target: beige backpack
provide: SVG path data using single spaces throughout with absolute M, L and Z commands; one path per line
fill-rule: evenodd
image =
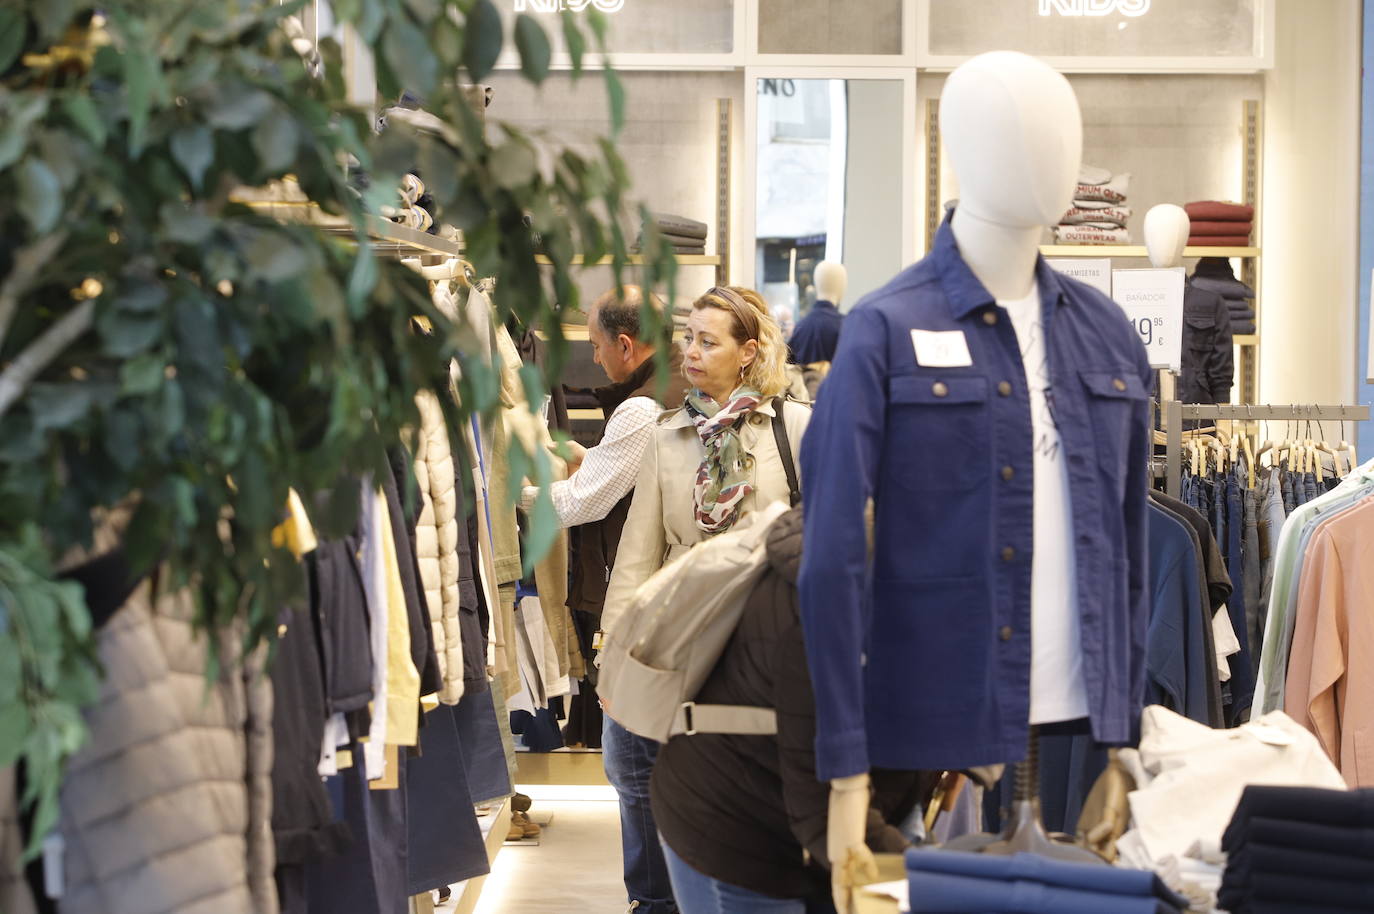
M 728 531 L 699 543 L 663 567 L 638 588 L 630 605 L 607 634 L 602 651 L 598 692 L 607 702 L 614 720 L 633 733 L 665 743 L 674 735 L 702 733 L 769 735 L 777 732 L 775 710 L 764 707 L 697 704 L 693 699 L 720 658 L 741 617 L 747 598 L 767 567 L 766 540 L 771 523 L 790 509 L 786 503 L 777 502 L 743 518 Z

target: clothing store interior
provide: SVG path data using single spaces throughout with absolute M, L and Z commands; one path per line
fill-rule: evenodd
M 1374 86 L 1374 0 L 255 0 L 122 2 L 97 10 L 48 0 L 0 9 L 0 191 L 8 200 L 0 261 L 0 914 L 621 914 L 886 914 L 894 912 L 1342 914 L 1374 911 Z

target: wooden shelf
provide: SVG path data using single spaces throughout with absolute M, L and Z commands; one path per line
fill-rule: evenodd
M 695 255 L 677 254 L 676 259 L 679 266 L 718 266 L 722 263 L 719 255 Z M 613 257 L 605 256 L 594 262 L 587 262 L 582 255 L 574 255 L 571 261 L 573 265 L 588 266 L 610 266 L 613 262 Z M 628 265 L 641 265 L 645 262 L 641 255 L 629 255 L 627 261 Z M 540 264 L 551 265 L 552 261 L 546 256 L 537 254 L 536 259 Z
M 1257 346 L 1259 343 L 1259 336 L 1256 334 L 1247 334 L 1243 335 L 1233 335 L 1233 344 L 1239 346 Z
M 1040 249 L 1042 254 L 1047 257 L 1114 258 L 1148 258 L 1148 251 L 1144 245 L 1042 245 Z M 1222 247 L 1190 246 L 1185 248 L 1183 256 L 1187 258 L 1214 257 L 1241 258 L 1255 258 L 1260 256 L 1260 249 L 1256 247 Z

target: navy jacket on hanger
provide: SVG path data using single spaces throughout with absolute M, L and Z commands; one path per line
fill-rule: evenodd
M 930 255 L 860 302 L 847 317 L 840 345 L 800 453 L 806 504 L 804 560 L 798 586 L 817 704 L 817 775 L 826 780 L 883 767 L 916 769 L 960 767 L 1018 760 L 1026 754 L 1031 660 L 1030 602 L 1033 537 L 1033 442 L 1027 383 L 1015 330 L 1007 315 L 964 263 L 947 220 Z M 1067 461 L 1072 506 L 1085 682 L 1093 735 L 1100 743 L 1127 743 L 1142 705 L 1147 622 L 1147 488 L 1151 370 L 1143 346 L 1118 305 L 1090 287 L 1056 273 L 1040 257 L 1036 269 L 1047 339 L 1053 403 Z M 911 330 L 944 332 L 944 361 L 953 368 L 918 364 Z M 867 556 L 864 513 L 868 498 L 875 500 L 875 555 Z

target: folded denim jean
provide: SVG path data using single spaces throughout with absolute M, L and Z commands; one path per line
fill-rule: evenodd
M 1251 819 L 1259 817 L 1344 827 L 1354 830 L 1374 830 L 1374 788 L 1351 790 L 1337 790 L 1316 788 L 1249 785 L 1244 789 L 1231 821 L 1223 835 L 1222 848 L 1228 851 L 1242 842 Z
M 1249 819 L 1248 828 L 1237 832 L 1232 845 L 1224 849 L 1240 851 L 1251 842 L 1273 847 L 1306 849 L 1311 851 L 1350 855 L 1374 859 L 1374 830 L 1306 822 L 1299 822 L 1261 816 Z
M 1352 849 L 1348 852 L 1341 852 L 1260 844 L 1251 841 L 1229 855 L 1227 871 L 1229 875 L 1235 869 L 1237 878 L 1245 879 L 1255 872 L 1265 872 L 1303 876 L 1308 878 L 1359 881 L 1374 880 L 1374 854 L 1359 854 Z
M 907 872 L 911 914 L 923 912 L 1007 912 L 1011 914 L 1179 914 L 1187 907 L 1169 904 L 1151 895 L 1132 895 L 1074 889 L 1023 880 L 1007 881 L 916 870 Z

